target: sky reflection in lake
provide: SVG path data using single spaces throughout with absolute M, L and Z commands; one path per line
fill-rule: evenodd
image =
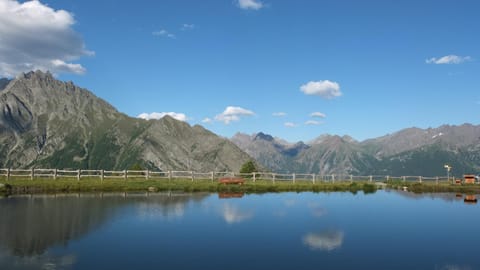
M 328 193 L 286 193 L 257 195 L 196 193 L 192 194 L 177 193 L 133 194 L 48 195 L 4 198 L 0 200 L 0 269 L 159 269 L 238 269 L 476 269 L 480 269 L 480 261 L 476 259 L 480 240 L 477 233 L 480 222 L 480 209 L 478 205 L 467 205 L 455 194 L 418 195 L 394 191 L 380 191 L 374 194 Z

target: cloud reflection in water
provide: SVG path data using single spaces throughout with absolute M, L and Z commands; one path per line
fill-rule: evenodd
M 317 233 L 309 233 L 303 237 L 303 243 L 309 247 L 313 250 L 331 251 L 336 249 L 342 246 L 344 238 L 344 234 L 342 231 L 334 230 L 330 230 Z
M 229 224 L 237 223 L 242 222 L 249 219 L 253 217 L 253 212 L 251 211 L 245 211 L 240 209 L 236 206 L 232 205 L 226 202 L 223 206 L 222 213 L 224 220 Z

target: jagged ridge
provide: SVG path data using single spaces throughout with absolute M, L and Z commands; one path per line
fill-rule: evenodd
M 296 152 L 285 153 L 285 146 L 279 147 L 277 142 L 282 140 L 277 138 L 265 140 L 261 138 L 273 138 L 265 134 L 260 137 L 255 135 L 236 134 L 231 140 L 264 165 L 275 171 L 302 172 L 324 174 L 387 175 L 414 175 L 435 176 L 445 174 L 444 164 L 449 163 L 454 169 L 454 173 L 461 175 L 465 173 L 478 173 L 480 169 L 480 127 L 469 124 L 459 126 L 452 126 L 446 125 L 436 128 L 423 129 L 415 128 L 404 129 L 395 133 L 377 138 L 359 142 L 348 136 L 322 135 L 305 145 L 300 142 Z M 290 148 L 295 144 L 288 144 Z M 281 163 L 281 167 L 276 165 Z
M 165 170 L 185 169 L 194 170 L 238 170 L 250 157 L 231 142 L 216 135 L 200 126 L 191 127 L 190 125 L 167 116 L 159 120 L 146 120 L 129 117 L 119 112 L 112 106 L 89 91 L 76 86 L 71 82 L 62 82 L 57 80 L 49 73 L 37 71 L 23 74 L 5 84 L 5 88 L 0 93 L 0 167 L 44 167 L 94 169 L 125 169 L 135 164 L 139 164 L 147 168 Z

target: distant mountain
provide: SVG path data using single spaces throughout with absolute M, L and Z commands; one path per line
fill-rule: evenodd
M 466 173 L 480 173 L 480 127 L 469 124 L 459 126 L 444 126 L 426 129 L 412 128 L 405 129 L 395 133 L 377 138 L 359 142 L 348 136 L 322 135 L 306 144 L 300 143 L 302 147 L 294 148 L 296 150 L 286 155 L 284 148 L 278 146 L 278 142 L 283 140 L 264 134 L 261 136 L 238 134 L 232 138 L 233 142 L 252 156 L 257 158 L 258 162 L 275 171 L 302 172 L 324 174 L 384 175 L 413 175 L 434 176 L 446 174 L 443 165 L 447 163 L 453 167 L 453 173 L 459 175 Z M 287 144 L 283 143 L 284 147 L 291 147 L 296 144 Z
M 437 128 L 419 129 L 421 128 L 409 128 L 401 130 L 395 133 L 372 139 L 367 140 L 361 143 L 372 153 L 379 157 L 394 155 L 428 145 L 440 143 L 451 150 L 464 147 L 478 144 L 480 141 L 480 126 L 476 126 L 469 124 L 462 124 L 464 125 L 456 126 L 444 125 Z
M 367 153 L 358 142 L 347 136 L 340 137 L 340 136 L 325 135 L 316 139 L 306 151 L 303 151 L 296 156 L 294 164 L 300 172 L 304 171 L 305 172 L 320 173 L 324 172 L 330 174 L 347 174 L 362 175 L 367 174 L 378 164 L 377 160 Z
M 159 120 L 146 120 L 129 117 L 117 111 L 114 107 L 87 90 L 77 87 L 71 82 L 62 82 L 54 79 L 50 73 L 38 71 L 23 74 L 10 81 L 0 80 L 0 145 L 0 167 L 26 168 L 35 167 L 95 169 L 126 169 L 135 164 L 140 164 L 147 168 L 165 170 L 196 170 L 200 171 L 221 170 L 229 170 L 238 171 L 243 163 L 250 159 L 248 155 L 228 140 L 218 136 L 200 126 L 193 126 L 166 116 Z
M 255 134 L 250 135 L 238 133 L 230 140 L 251 156 L 262 165 L 267 168 L 274 171 L 290 171 L 291 165 L 295 156 L 296 156 L 302 151 L 310 147 L 301 142 L 294 144 L 290 144 L 285 141 L 260 132 Z

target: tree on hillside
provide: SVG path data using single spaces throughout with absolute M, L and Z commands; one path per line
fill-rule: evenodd
M 143 166 L 138 163 L 135 163 L 129 167 L 129 170 L 137 170 L 139 171 L 144 170 Z
M 252 173 L 257 171 L 257 168 L 254 162 L 255 161 L 250 160 L 246 162 L 241 166 L 240 173 Z

